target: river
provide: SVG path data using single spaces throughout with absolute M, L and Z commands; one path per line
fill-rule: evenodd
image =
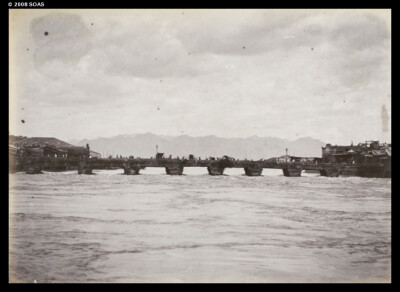
M 9 282 L 61 283 L 92 282 L 112 283 L 127 282 L 156 283 L 215 282 L 302 283 L 391 282 L 391 179 L 350 177 L 332 178 L 303 173 L 301 177 L 284 177 L 280 170 L 265 169 L 261 177 L 246 177 L 242 169 L 227 169 L 224 176 L 208 176 L 206 168 L 185 168 L 183 176 L 168 176 L 163 168 L 147 168 L 138 175 L 122 175 L 123 170 L 94 170 L 95 175 L 78 175 L 76 171 L 30 175 L 23 173 L 10 174 L 9 215 Z

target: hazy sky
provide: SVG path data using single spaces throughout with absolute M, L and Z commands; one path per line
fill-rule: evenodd
M 53 136 L 64 140 L 114 136 L 124 134 L 151 132 L 164 135 L 216 136 L 227 137 L 270 136 L 292 139 L 308 136 L 335 144 L 357 143 L 369 139 L 390 140 L 391 118 L 391 10 L 56 10 L 10 10 L 10 134 L 33 136 Z

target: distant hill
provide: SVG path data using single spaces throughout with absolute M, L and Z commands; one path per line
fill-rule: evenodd
M 23 140 L 28 138 L 25 136 L 19 136 L 9 135 L 9 144 L 13 144 L 18 141 Z
M 304 156 L 321 157 L 321 149 L 326 143 L 320 141 L 309 137 L 302 138 L 292 141 L 278 138 L 253 136 L 246 138 L 224 138 L 213 136 L 197 137 L 193 137 L 185 135 L 179 136 L 163 136 L 150 133 L 143 134 L 123 135 L 107 138 L 85 139 L 78 142 L 73 140 L 75 145 L 84 146 L 88 143 L 93 151 L 99 152 L 104 157 L 108 155 L 116 155 L 142 157 L 154 157 L 156 152 L 156 145 L 158 145 L 158 151 L 165 153 L 166 156 L 180 157 L 192 154 L 197 157 L 210 157 L 208 156 L 220 157 L 226 155 L 232 156 L 236 158 L 259 159 L 263 158 L 265 159 L 285 155 L 285 148 L 288 148 L 289 155 L 298 156 Z
M 74 147 L 74 145 L 68 143 L 53 137 L 29 137 L 31 138 L 20 139 L 14 142 L 13 145 L 16 146 L 20 147 L 28 145 L 36 145 L 43 146 L 47 144 L 51 146 L 60 147 Z

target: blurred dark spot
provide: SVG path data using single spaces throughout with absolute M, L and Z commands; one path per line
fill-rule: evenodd
M 47 36 L 48 34 L 47 30 L 45 33 L 44 31 L 44 35 Z
M 313 50 L 313 48 L 310 49 Z
M 191 52 L 187 53 L 190 55 L 191 55 Z
M 245 46 L 243 46 L 243 49 L 245 49 Z
M 93 26 L 93 23 L 90 24 Z
M 157 58 L 154 59 L 157 60 Z
M 162 80 L 159 81 L 162 82 Z
M 27 51 L 29 51 L 29 48 L 27 48 Z
M 25 120 L 21 120 L 22 123 L 25 123 Z
M 22 109 L 23 110 L 24 110 L 23 106 Z

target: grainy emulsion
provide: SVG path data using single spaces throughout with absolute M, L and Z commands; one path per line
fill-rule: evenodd
M 74 171 L 58 173 L 46 172 L 40 175 L 10 174 L 9 214 L 10 234 L 9 238 L 10 282 L 238 282 L 391 282 L 391 179 L 350 177 L 329 178 L 307 173 L 300 177 L 284 177 L 280 171 L 264 169 L 262 177 L 249 177 L 242 175 L 243 169 L 229 169 L 224 176 L 209 176 L 204 169 L 185 168 L 184 176 L 169 176 L 160 168 L 143 170 L 141 175 L 122 175 L 123 170 L 94 170 L 95 175 L 79 175 Z

